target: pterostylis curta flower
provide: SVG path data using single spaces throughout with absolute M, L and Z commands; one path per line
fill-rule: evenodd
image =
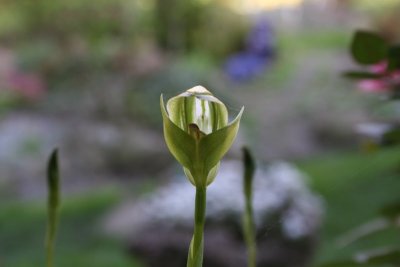
M 183 167 L 185 174 L 189 180 L 196 188 L 194 231 L 193 237 L 190 244 L 187 267 L 201 267 L 203 260 L 203 238 L 206 204 L 206 191 L 207 187 L 216 177 L 221 160 L 231 146 L 238 132 L 240 120 L 244 109 L 242 108 L 236 118 L 230 123 L 228 123 L 228 114 L 226 106 L 218 99 L 202 86 L 196 86 L 179 95 L 169 99 L 166 106 L 161 95 L 160 102 L 163 119 L 164 135 L 166 143 L 171 153 Z
M 228 114 L 226 106 L 218 99 L 202 86 L 196 86 L 179 95 L 168 100 L 166 108 L 162 96 L 160 102 L 163 118 L 165 141 L 170 151 L 179 163 L 183 166 L 185 174 L 193 185 L 204 187 L 210 184 L 214 179 L 217 173 L 220 160 L 224 156 L 231 146 L 235 138 L 239 128 L 240 119 L 243 112 L 243 107 L 237 116 L 232 122 L 228 124 Z

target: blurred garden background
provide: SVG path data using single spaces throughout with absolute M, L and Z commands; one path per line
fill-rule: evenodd
M 203 85 L 226 104 L 233 118 L 244 105 L 245 110 L 238 139 L 226 158 L 230 160 L 241 159 L 240 147 L 245 145 L 250 148 L 260 165 L 284 161 L 300 172 L 308 189 L 319 199 L 321 214 L 306 264 L 293 266 L 315 266 L 328 261 L 348 258 L 358 251 L 379 247 L 400 247 L 399 230 L 393 227 L 372 235 L 368 240 L 361 239 L 343 247 L 340 241 L 349 231 L 376 218 L 382 206 L 400 199 L 400 152 L 396 146 L 380 147 L 380 134 L 387 123 L 399 123 L 399 105 L 395 102 L 386 103 L 378 93 L 360 88 L 359 83 L 345 78 L 341 73 L 357 67 L 351 57 L 349 48 L 354 31 L 360 28 L 377 32 L 390 42 L 400 42 L 400 0 L 99 0 L 95 1 L 81 0 L 0 0 L 0 267 L 18 267 L 45 266 L 43 243 L 46 223 L 46 161 L 53 148 L 59 147 L 62 185 L 62 203 L 60 227 L 57 239 L 55 262 L 57 267 L 159 267 L 148 264 L 132 247 L 130 239 L 113 236 L 113 216 L 124 217 L 119 211 L 177 180 L 183 180 L 182 171 L 164 145 L 159 104 L 160 93 L 167 99 L 197 85 Z M 125 214 L 128 218 L 142 215 L 138 214 Z M 122 236 L 130 236 L 129 228 Z M 265 236 L 274 231 L 271 226 Z

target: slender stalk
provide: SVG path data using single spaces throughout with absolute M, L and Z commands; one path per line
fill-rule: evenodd
M 187 267 L 202 267 L 203 260 L 204 240 L 204 230 L 206 207 L 206 187 L 202 187 L 198 186 L 200 187 L 196 187 L 195 207 L 194 220 L 194 232 L 193 237 L 190 244 L 188 256 Z
M 54 244 L 56 233 L 58 221 L 59 204 L 60 200 L 59 191 L 59 178 L 58 161 L 57 150 L 54 150 L 50 157 L 48 164 L 47 174 L 48 194 L 48 204 L 47 202 L 48 213 L 47 228 L 45 244 L 46 250 L 46 267 L 52 267 L 53 265 Z
M 257 251 L 255 233 L 255 225 L 253 216 L 252 195 L 253 175 L 254 177 L 255 164 L 253 159 L 248 149 L 243 147 L 244 161 L 244 173 L 243 186 L 245 201 L 245 209 L 243 219 L 243 230 L 245 242 L 246 242 L 248 258 L 248 267 L 256 267 Z
M 246 204 L 245 214 L 244 216 L 243 223 L 244 231 L 245 235 L 244 235 L 247 248 L 248 258 L 248 267 L 256 267 L 256 244 L 255 239 L 254 222 L 252 216 L 253 213 L 252 206 L 247 203 Z

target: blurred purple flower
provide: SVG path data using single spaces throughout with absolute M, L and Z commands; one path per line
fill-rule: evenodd
M 226 62 L 224 68 L 225 72 L 231 80 L 242 82 L 247 81 L 264 72 L 267 66 L 271 63 L 275 56 L 275 37 L 272 29 L 267 20 L 259 20 L 250 31 L 246 39 L 244 51 L 240 52 L 229 57 Z
M 246 44 L 246 50 L 259 56 L 269 58 L 274 55 L 275 45 L 275 37 L 272 29 L 268 21 L 264 20 L 259 20 L 251 30 L 247 37 Z
M 244 52 L 243 53 L 239 53 L 230 57 L 226 62 L 225 71 L 232 80 L 237 81 L 245 81 L 263 72 L 265 68 L 266 62 L 264 58 L 252 53 Z

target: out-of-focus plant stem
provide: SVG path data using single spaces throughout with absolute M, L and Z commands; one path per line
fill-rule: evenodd
M 204 242 L 204 230 L 206 207 L 206 187 L 196 187 L 195 209 L 194 220 L 194 232 L 192 240 L 190 246 L 188 256 L 187 267 L 202 267 L 203 258 Z
M 46 267 L 52 267 L 53 265 L 54 243 L 57 229 L 59 208 L 60 201 L 59 182 L 58 156 L 57 149 L 54 150 L 49 159 L 47 169 L 47 176 L 48 196 L 48 200 L 47 204 L 48 212 L 47 228 L 45 244 L 46 250 Z
M 244 177 L 243 178 L 243 187 L 245 202 L 245 209 L 243 217 L 243 233 L 247 248 L 248 267 L 256 267 L 257 252 L 255 231 L 255 227 L 253 213 L 252 197 L 253 185 L 253 179 L 255 168 L 255 164 L 249 150 L 245 146 L 243 149 Z

